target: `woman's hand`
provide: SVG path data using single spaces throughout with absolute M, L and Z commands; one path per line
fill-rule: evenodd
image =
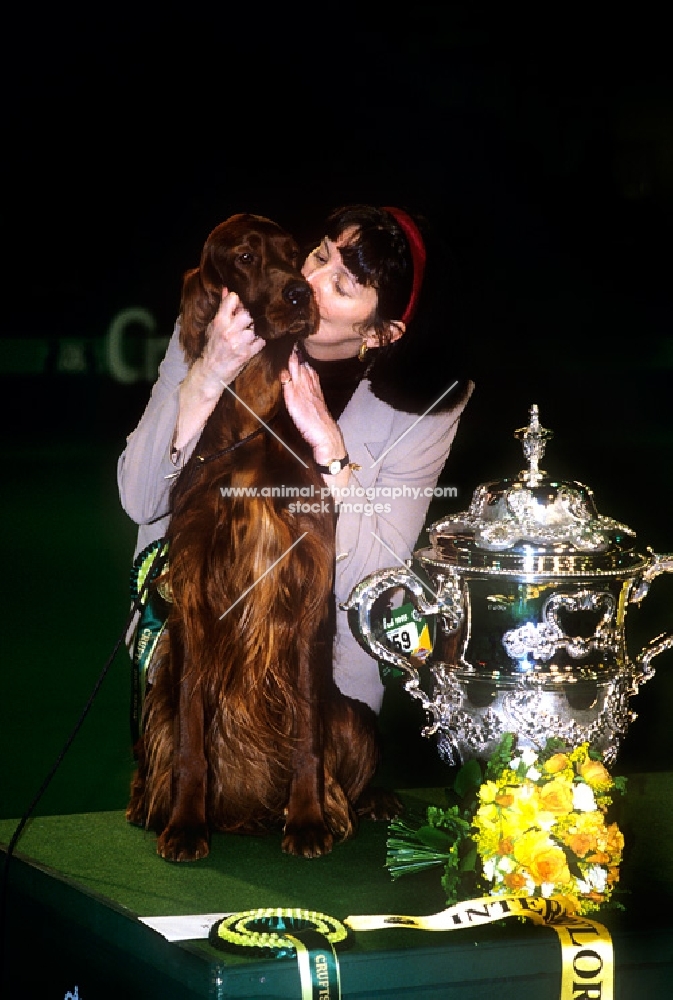
M 201 432 L 221 395 L 224 387 L 232 382 L 264 345 L 264 341 L 255 335 L 252 320 L 235 293 L 223 289 L 221 302 L 217 312 L 206 331 L 206 342 L 202 355 L 192 365 L 180 388 L 178 418 L 172 448 L 178 452 L 194 437 Z
M 206 342 L 202 355 L 192 367 L 202 384 L 202 390 L 206 392 L 211 391 L 218 399 L 224 385 L 228 385 L 236 378 L 247 364 L 264 347 L 264 341 L 255 335 L 252 319 L 236 294 L 223 289 L 221 302 L 217 312 L 206 331 Z
M 346 450 L 341 430 L 328 411 L 321 389 L 317 373 L 307 364 L 300 364 L 296 347 L 290 356 L 287 369 L 282 372 L 280 376 L 286 405 L 289 413 L 302 436 L 313 449 L 314 459 L 318 464 L 327 465 L 331 460 L 344 457 Z M 350 470 L 347 466 L 338 476 L 325 476 L 325 481 L 331 485 L 344 486 L 350 475 Z

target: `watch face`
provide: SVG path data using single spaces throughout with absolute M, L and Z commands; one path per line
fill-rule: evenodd
M 330 474 L 334 475 L 338 474 L 341 470 L 341 463 L 339 460 L 335 460 L 330 463 L 329 470 L 330 468 Z

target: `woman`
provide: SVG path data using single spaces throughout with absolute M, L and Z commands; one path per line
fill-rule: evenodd
M 400 209 L 351 206 L 331 213 L 321 243 L 309 254 L 302 269 L 315 294 L 320 316 L 318 330 L 302 344 L 302 356 L 295 350 L 281 376 L 287 409 L 303 437 L 312 447 L 315 461 L 340 505 L 336 529 L 335 593 L 338 606 L 365 575 L 408 558 L 423 526 L 432 493 L 446 458 L 473 384 L 458 381 L 429 350 L 433 340 L 429 323 L 434 270 L 439 262 L 428 254 L 417 223 Z M 175 330 L 148 405 L 119 462 L 118 479 L 123 508 L 139 525 L 137 552 L 164 534 L 169 518 L 171 483 L 191 453 L 222 391 L 263 346 L 237 296 L 224 291 L 219 311 L 210 325 L 205 352 L 188 371 Z M 342 691 L 379 711 L 384 693 L 376 662 L 361 648 L 349 629 L 346 613 L 338 609 L 334 657 L 334 678 Z

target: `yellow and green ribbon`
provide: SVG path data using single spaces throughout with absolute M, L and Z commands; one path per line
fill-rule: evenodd
M 562 975 L 560 1000 L 613 1000 L 614 988 L 614 965 L 612 941 L 608 930 L 602 924 L 576 914 L 577 904 L 575 899 L 563 897 L 505 897 L 499 898 L 490 896 L 459 903 L 441 912 L 424 917 L 392 915 L 364 916 L 350 916 L 343 922 L 354 931 L 362 931 L 400 927 L 432 931 L 447 931 L 484 925 L 511 916 L 527 918 L 539 925 L 551 927 L 558 935 L 562 954 Z
M 288 935 L 289 940 L 293 942 L 295 946 L 303 1000 L 340 1000 L 341 992 L 338 958 L 333 946 L 323 934 L 306 930 L 297 935 Z

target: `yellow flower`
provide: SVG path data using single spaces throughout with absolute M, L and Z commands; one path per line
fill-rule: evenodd
M 530 830 L 522 835 L 514 846 L 514 858 L 529 872 L 531 877 L 536 884 L 549 883 L 556 885 L 562 885 L 570 882 L 570 875 L 565 854 L 561 848 L 554 844 L 545 831 Z
M 504 884 L 510 891 L 515 892 L 524 888 L 526 884 L 526 879 L 520 872 L 512 872 L 505 875 L 503 879 Z
M 570 761 L 567 755 L 562 753 L 556 753 L 545 762 L 543 769 L 549 773 L 554 774 L 567 768 L 570 766 Z
M 605 835 L 605 827 L 602 814 L 597 811 L 589 812 L 575 813 L 573 817 L 573 821 L 568 830 L 569 833 L 581 834 L 585 834 L 597 840 Z
M 570 833 L 563 837 L 564 843 L 579 857 L 584 857 L 588 852 L 596 850 L 596 840 L 595 836 L 585 833 L 580 833 L 570 834 Z
M 607 881 L 609 885 L 611 885 L 619 881 L 619 868 L 615 866 L 610 866 L 607 871 Z
M 480 806 L 476 813 L 473 821 L 475 826 L 485 831 L 493 832 L 499 829 L 500 825 L 500 813 L 495 803 L 491 803 Z
M 512 805 L 514 801 L 514 797 L 511 791 L 500 791 L 496 796 L 495 803 L 502 808 L 506 808 Z
M 514 840 L 531 827 L 535 827 L 538 813 L 538 808 L 535 796 L 535 786 L 526 781 L 522 786 L 511 788 L 512 804 L 501 810 L 501 828 L 503 837 Z
M 478 797 L 483 804 L 493 803 L 500 790 L 498 785 L 493 781 L 485 781 L 480 787 L 478 793 Z
M 560 815 L 572 812 L 573 808 L 573 795 L 571 783 L 566 778 L 557 777 L 538 789 L 538 797 L 540 808 L 544 811 Z
M 620 858 L 624 847 L 624 838 L 622 833 L 616 823 L 611 823 L 606 830 L 607 836 L 605 842 L 605 850 L 614 857 Z
M 616 824 L 606 825 L 605 817 L 614 783 L 605 765 L 589 757 L 589 743 L 585 742 L 572 750 L 554 753 L 548 760 L 528 769 L 525 776 L 518 760 L 516 772 L 506 766 L 495 780 L 485 782 L 479 790 L 480 807 L 474 817 L 472 835 L 488 878 L 494 882 L 493 893 L 540 895 L 572 893 L 571 901 L 579 912 L 585 913 L 597 908 L 609 898 L 618 879 L 624 838 Z M 566 850 L 578 859 L 581 873 L 570 874 Z
M 592 788 L 609 787 L 613 784 L 610 774 L 601 762 L 591 759 L 587 759 L 584 763 L 580 764 L 577 769 L 579 774 Z
M 600 865 L 609 863 L 610 859 L 610 855 L 604 852 L 599 851 L 587 856 L 585 860 L 590 863 Z
M 578 769 L 588 758 L 589 742 L 584 742 L 570 752 L 569 757 L 570 761 L 574 763 Z

